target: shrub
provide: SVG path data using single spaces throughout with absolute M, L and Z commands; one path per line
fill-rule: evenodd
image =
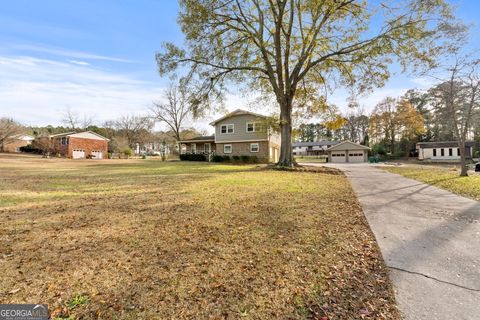
M 20 152 L 29 153 L 41 154 L 43 153 L 41 149 L 35 147 L 30 145 L 28 145 L 26 146 L 20 147 Z
M 244 155 L 241 157 L 242 161 L 242 162 L 247 163 L 258 163 L 258 159 L 257 156 L 252 156 Z
M 129 147 L 124 147 L 126 148 L 122 149 L 121 153 L 128 158 L 129 157 L 133 155 L 133 152 L 131 148 Z
M 384 145 L 380 143 L 377 143 L 379 144 L 375 144 L 372 148 L 372 151 L 375 156 L 377 154 L 382 155 L 386 155 L 386 150 Z
M 185 161 L 206 161 L 207 159 L 205 155 L 201 154 L 182 154 L 179 156 L 180 160 Z
M 235 156 L 232 156 L 232 160 L 236 162 L 240 162 L 241 158 L 241 157 L 237 155 L 233 155 Z
M 474 152 L 474 157 L 476 158 L 480 158 L 480 150 L 478 150 Z
M 218 155 L 213 155 L 211 161 L 214 162 L 230 162 L 230 156 L 224 155 L 226 156 Z

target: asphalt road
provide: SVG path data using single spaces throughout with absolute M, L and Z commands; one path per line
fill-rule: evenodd
M 451 193 L 423 183 L 381 170 L 369 164 L 327 164 L 344 171 L 351 183 L 379 245 L 385 261 L 390 270 L 390 276 L 393 282 L 398 305 L 406 320 L 457 320 L 464 319 L 473 320 L 480 319 L 480 203 Z

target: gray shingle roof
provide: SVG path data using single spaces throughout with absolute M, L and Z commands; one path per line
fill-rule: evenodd
M 318 146 L 332 146 L 337 144 L 341 142 L 337 141 L 330 141 L 322 140 L 324 141 L 308 142 L 295 142 L 291 145 L 294 147 L 301 147 Z
M 214 135 L 209 135 L 211 136 L 199 136 L 189 139 L 181 141 L 179 142 L 187 142 L 204 141 L 214 141 L 215 139 Z
M 447 148 L 451 147 L 454 148 L 458 147 L 458 142 L 456 141 L 446 141 L 442 142 L 421 142 L 417 143 L 417 146 L 422 149 L 427 148 Z M 476 144 L 475 143 L 474 141 L 466 141 L 465 145 L 467 146 L 465 147 L 472 147 Z

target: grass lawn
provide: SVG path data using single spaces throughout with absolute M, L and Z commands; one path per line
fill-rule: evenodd
M 321 157 L 317 156 L 295 156 L 295 160 L 299 163 L 326 163 L 326 156 Z
M 474 199 L 480 201 L 480 175 L 476 174 L 473 174 L 468 177 L 459 177 L 459 169 L 457 168 L 444 166 L 420 165 L 404 165 L 406 166 L 390 167 L 385 166 L 381 168 L 390 172 L 402 175 L 406 177 L 427 183 L 447 190 L 456 194 Z
M 351 188 L 343 175 L 265 170 L 261 167 L 179 162 L 163 163 L 157 160 L 131 160 L 77 161 L 0 155 L 0 303 L 47 303 L 57 319 L 382 319 L 399 319 L 385 265 Z

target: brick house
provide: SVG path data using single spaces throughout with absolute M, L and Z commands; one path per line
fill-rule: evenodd
M 225 156 L 256 156 L 260 162 L 277 162 L 279 157 L 280 145 L 280 135 L 274 132 L 271 128 L 266 126 L 266 116 L 239 109 L 238 109 L 210 123 L 215 129 L 215 134 L 211 136 L 201 136 L 179 142 L 181 147 L 181 153 L 206 154 L 213 154 Z
M 35 138 L 29 135 L 20 134 L 11 137 L 7 139 L 6 140 L 3 144 L 3 152 L 16 153 L 21 152 L 20 148 L 25 147 L 31 144 L 34 139 Z
M 109 139 L 91 131 L 87 131 L 83 132 L 71 132 L 52 135 L 48 137 L 51 140 L 52 148 L 57 153 L 65 157 L 75 159 L 102 159 L 107 158 L 108 152 L 108 143 Z

